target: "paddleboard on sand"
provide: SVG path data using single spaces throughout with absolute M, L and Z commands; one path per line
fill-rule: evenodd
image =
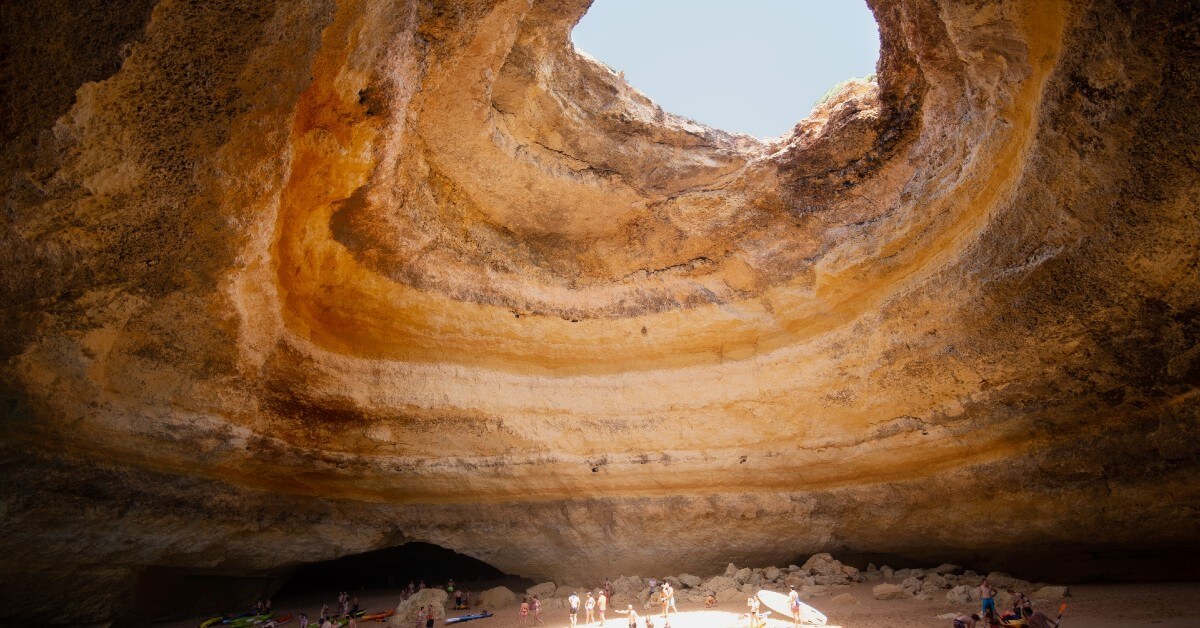
M 783 619 L 792 619 L 792 614 L 790 608 L 789 595 L 765 590 L 760 590 L 757 595 L 764 605 L 780 614 Z M 824 625 L 829 621 L 823 613 L 801 601 L 799 605 L 801 624 Z
M 445 619 L 443 623 L 448 624 L 470 621 L 476 619 L 484 618 L 493 616 L 493 613 L 486 611 L 484 612 Z

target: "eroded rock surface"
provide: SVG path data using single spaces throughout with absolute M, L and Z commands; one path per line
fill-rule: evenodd
M 1200 23 L 1193 2 L 873 0 L 883 44 L 877 82 L 850 84 L 775 143 L 717 131 L 664 112 L 605 67 L 575 52 L 568 37 L 587 0 L 317 1 L 225 0 L 103 3 L 70 0 L 9 14 L 4 81 L 13 109 L 5 119 L 0 244 L 5 301 L 0 328 L 3 478 L 0 573 L 11 617 L 84 623 L 152 612 L 162 573 L 259 578 L 267 589 L 295 565 L 422 539 L 528 577 L 576 580 L 595 573 L 716 572 L 723 563 L 771 564 L 819 551 L 871 551 L 971 564 L 1055 553 L 1200 549 L 1198 466 L 1200 114 Z

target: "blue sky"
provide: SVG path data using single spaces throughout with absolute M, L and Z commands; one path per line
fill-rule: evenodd
M 571 35 L 576 46 L 623 73 L 627 81 L 669 111 L 718 128 L 764 137 L 781 135 L 806 116 L 814 103 L 832 86 L 845 79 L 873 74 L 878 56 L 878 31 L 864 0 L 596 0 Z

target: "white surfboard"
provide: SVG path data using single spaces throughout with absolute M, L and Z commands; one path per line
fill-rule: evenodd
M 780 615 L 780 619 L 784 621 L 790 621 L 792 617 L 790 607 L 789 596 L 785 594 L 766 590 L 760 590 L 757 595 L 763 604 Z M 801 623 L 811 625 L 826 625 L 828 621 L 826 615 L 801 601 L 799 605 Z

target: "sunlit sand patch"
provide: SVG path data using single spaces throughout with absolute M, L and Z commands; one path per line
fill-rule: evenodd
M 707 610 L 685 611 L 670 614 L 670 628 L 751 628 L 747 614 L 720 610 L 709 609 Z M 763 628 L 791 628 L 794 624 L 789 620 L 776 619 L 773 614 L 762 624 Z M 648 618 L 656 628 L 664 628 L 664 618 L 660 615 L 640 615 L 639 628 L 645 625 L 643 621 Z M 618 615 L 616 621 L 610 619 L 604 628 L 626 628 L 628 623 L 624 616 Z M 586 624 L 579 622 L 578 627 L 599 627 L 599 621 Z M 826 628 L 841 628 L 841 626 L 826 623 Z M 560 628 L 549 623 L 546 628 Z M 801 624 L 801 626 L 812 626 L 816 624 Z

